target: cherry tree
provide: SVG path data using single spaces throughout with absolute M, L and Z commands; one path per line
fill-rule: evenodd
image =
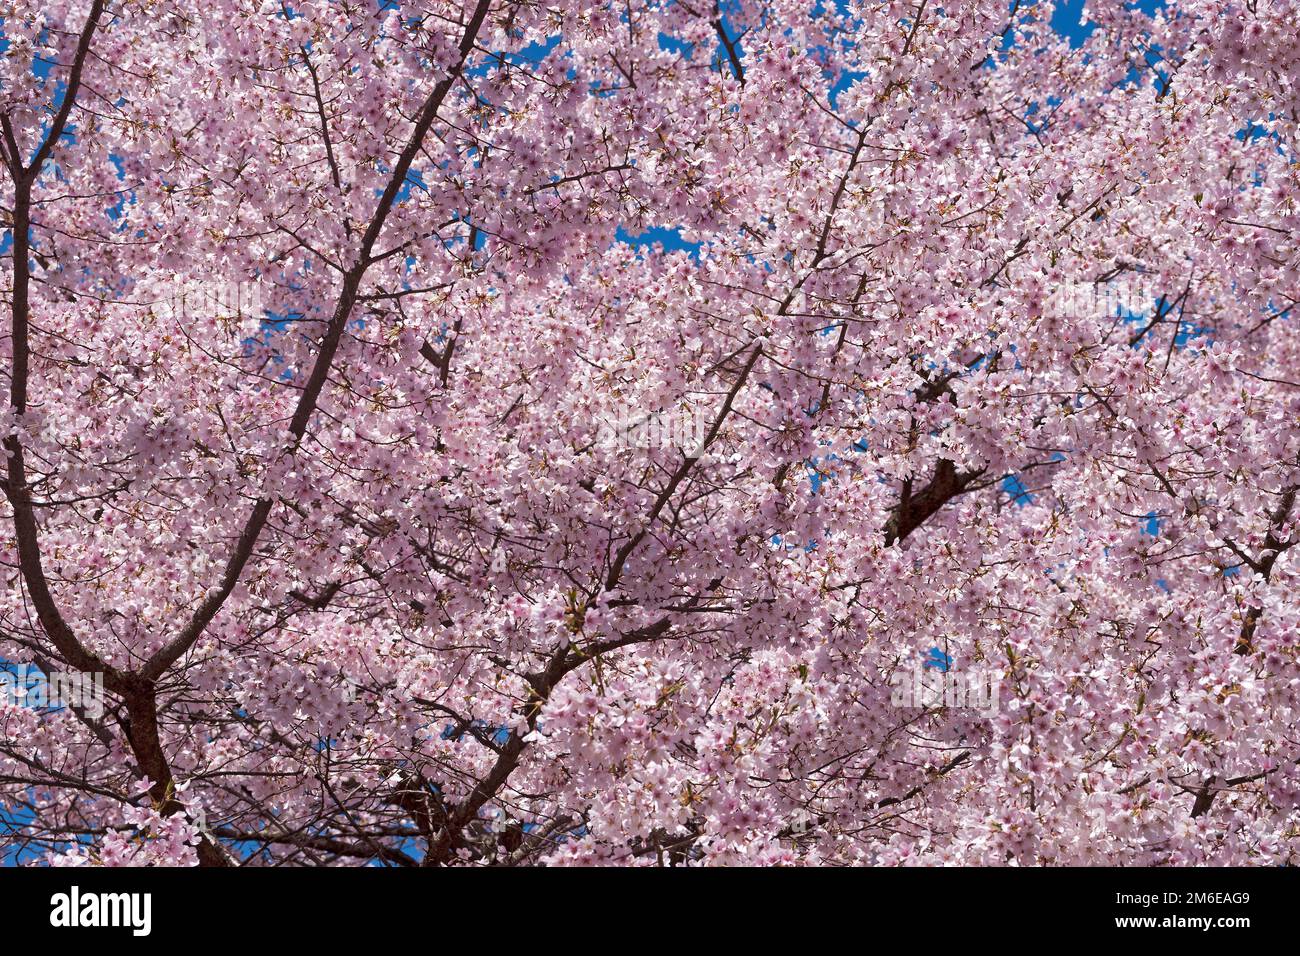
M 1293 860 L 1300 831 L 1300 570 L 1300 342 L 1292 313 L 1300 283 L 1300 52 L 1292 0 L 1087 4 L 1092 32 L 1079 44 L 1051 30 L 1052 3 L 825 0 L 431 0 L 421 3 L 338 0 L 13 0 L 4 7 L 0 103 L 5 468 L 0 521 L 0 660 L 45 674 L 98 674 L 105 699 L 42 707 L 0 699 L 0 836 L 18 860 L 62 865 L 833 864 L 1275 864 Z M 994 691 L 982 701 L 897 693 L 915 674 Z

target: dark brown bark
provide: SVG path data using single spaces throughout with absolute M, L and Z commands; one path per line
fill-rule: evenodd
M 955 464 L 949 459 L 940 459 L 929 482 L 917 492 L 910 489 L 910 482 L 886 525 L 885 544 L 890 545 L 905 539 L 948 502 L 964 492 L 983 473 L 983 469 L 959 472 Z

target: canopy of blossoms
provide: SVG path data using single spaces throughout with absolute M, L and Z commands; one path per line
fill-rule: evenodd
M 1051 29 L 1053 3 L 848 0 L 432 0 L 376 4 L 373 0 L 11 0 L 0 45 L 0 437 L 0 661 L 41 681 L 94 675 L 99 691 L 61 704 L 0 695 L 0 838 L 10 861 L 67 864 L 1276 864 L 1294 860 L 1300 837 L 1300 507 L 1299 48 L 1295 0 L 1089 2 L 1090 35 L 1073 43 Z

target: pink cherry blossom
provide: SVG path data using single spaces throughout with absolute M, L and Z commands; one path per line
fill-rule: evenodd
M 0 801 L 22 825 L 5 848 L 50 865 L 1121 865 L 1294 863 L 1300 824 L 1300 507 L 1300 344 L 1293 310 L 1300 285 L 1300 55 L 1293 4 L 1179 0 L 1149 15 L 1120 0 L 1088 3 L 1095 29 L 1079 47 L 1049 29 L 1053 4 L 620 0 L 619 4 L 436 0 L 420 4 L 17 0 L 5 9 L 0 67 L 0 208 L 4 208 L 0 546 L 0 658 L 50 676 L 102 675 L 103 697 L 41 707 L 0 695 Z

